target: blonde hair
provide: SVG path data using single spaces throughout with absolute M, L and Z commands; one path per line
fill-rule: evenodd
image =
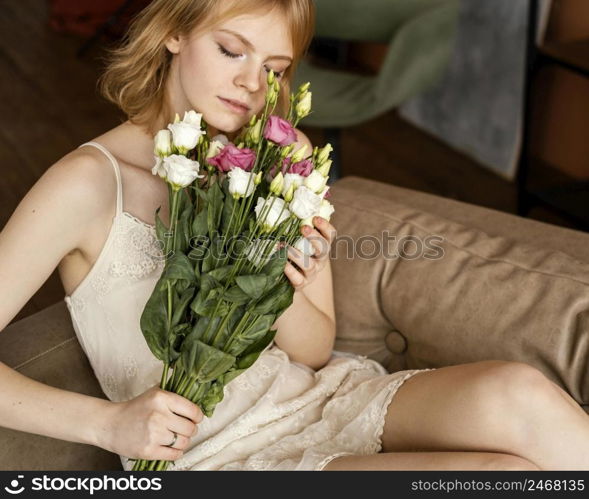
M 168 50 L 165 43 L 172 36 L 186 36 L 196 29 L 205 30 L 236 16 L 261 11 L 268 12 L 278 7 L 286 18 L 290 31 L 293 49 L 293 61 L 280 80 L 282 90 L 274 113 L 284 118 L 288 110 L 291 80 L 298 64 L 307 51 L 313 36 L 315 24 L 315 9 L 312 0 L 233 0 L 225 11 L 219 8 L 229 0 L 154 0 L 138 14 L 131 24 L 121 46 L 109 52 L 107 68 L 99 80 L 99 89 L 104 97 L 118 106 L 132 123 L 146 127 L 153 135 L 157 130 L 159 117 L 172 121 L 171 110 L 165 94 L 165 87 L 173 55 Z

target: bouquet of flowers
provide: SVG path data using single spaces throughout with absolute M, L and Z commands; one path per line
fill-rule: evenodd
M 274 75 L 270 71 L 263 115 L 252 118 L 233 144 L 222 134 L 209 140 L 202 115 L 190 110 L 155 136 L 156 164 L 152 171 L 167 181 L 170 203 L 169 228 L 160 220 L 158 207 L 155 214 L 157 236 L 164 249 L 165 267 L 142 313 L 140 326 L 151 351 L 164 365 L 160 388 L 188 397 L 209 418 L 223 397 L 224 386 L 249 368 L 272 341 L 276 332 L 272 327 L 275 321 L 292 303 L 294 290 L 284 273 L 287 257 L 287 246 L 291 245 L 309 256 L 315 251 L 299 231 L 303 224 L 312 225 L 314 215 L 329 219 L 334 210 L 329 201 L 327 183 L 332 147 L 314 148 L 311 157 L 305 159 L 306 145 L 294 152 L 296 137 L 295 126 L 311 111 L 311 94 L 308 83 L 301 85 L 295 95 L 291 94 L 287 120 L 272 114 L 281 88 Z M 136 460 L 133 470 L 166 470 L 169 461 Z

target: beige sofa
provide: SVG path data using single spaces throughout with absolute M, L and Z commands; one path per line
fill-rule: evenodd
M 531 363 L 570 393 L 589 413 L 589 234 L 558 227 L 451 200 L 356 177 L 344 177 L 333 186 L 331 200 L 337 208 L 332 220 L 339 233 L 332 249 L 338 335 L 336 349 L 361 353 L 382 362 L 391 372 L 409 368 L 438 367 L 487 359 L 501 359 Z M 0 334 L 0 360 L 29 377 L 54 386 L 99 397 L 104 397 L 74 334 L 65 304 L 61 302 L 10 326 Z M 101 449 L 0 428 L 0 470 L 122 469 L 118 457 Z

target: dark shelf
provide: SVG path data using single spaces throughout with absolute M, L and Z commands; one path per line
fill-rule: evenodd
M 560 42 L 546 43 L 540 47 L 539 52 L 541 56 L 550 59 L 550 61 L 585 76 L 589 76 L 589 39 L 584 39 L 567 42 Z
M 540 160 L 532 159 L 530 167 L 530 182 L 525 187 L 526 195 L 533 198 L 536 202 L 554 210 L 558 214 L 567 218 L 574 222 L 580 229 L 589 231 L 589 179 L 575 179 Z

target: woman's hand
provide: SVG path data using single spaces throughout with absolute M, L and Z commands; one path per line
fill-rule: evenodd
M 297 292 L 315 280 L 317 274 L 325 267 L 330 254 L 331 245 L 336 236 L 336 229 L 325 219 L 316 215 L 313 219 L 313 224 L 318 229 L 313 229 L 309 226 L 305 225 L 301 228 L 301 232 L 309 241 L 315 251 L 313 256 L 306 255 L 292 246 L 288 246 L 288 258 L 300 268 L 300 272 L 291 262 L 287 262 L 284 270 L 285 274 Z
M 157 385 L 131 400 L 113 404 L 106 413 L 101 435 L 97 438 L 98 446 L 115 453 L 132 458 L 173 461 L 181 457 L 190 440 L 197 432 L 197 424 L 203 420 L 203 414 L 198 406 L 180 395 L 163 390 Z M 173 447 L 168 447 L 174 437 L 173 431 L 178 435 Z

